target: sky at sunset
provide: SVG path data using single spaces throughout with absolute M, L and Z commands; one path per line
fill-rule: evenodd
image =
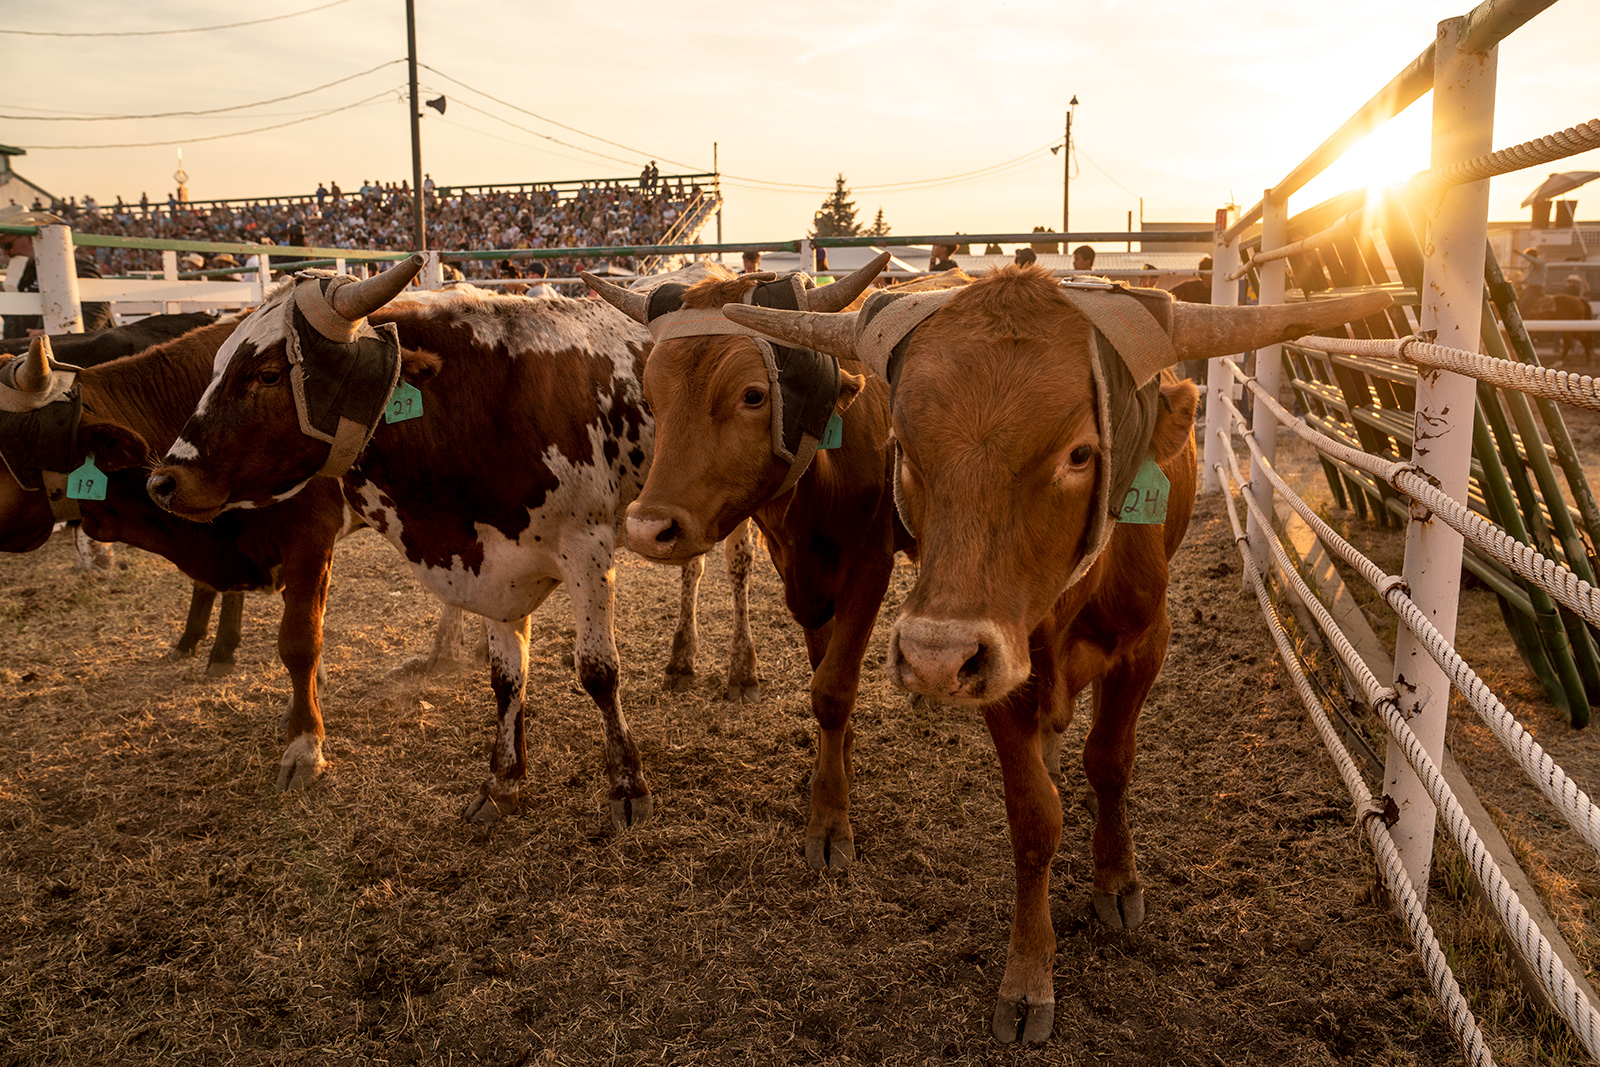
M 800 237 L 840 171 L 866 223 L 880 207 L 895 234 L 1010 232 L 1061 226 L 1063 161 L 1049 149 L 1061 143 L 1067 102 L 1076 93 L 1071 228 L 1116 231 L 1144 219 L 1203 221 L 1229 199 L 1249 207 L 1432 41 L 1437 21 L 1469 10 L 1465 0 L 1351 0 L 1338 4 L 1050 0 L 755 4 L 416 0 L 423 97 L 448 96 L 446 115 L 423 109 L 423 166 L 440 185 L 635 176 L 649 158 L 666 174 L 711 170 L 716 143 L 726 201 L 723 236 L 730 242 Z M 57 195 L 166 198 L 181 148 L 193 198 L 291 194 L 333 179 L 349 190 L 369 178 L 395 182 L 410 176 L 404 0 L 289 0 L 284 4 L 0 0 L 0 31 L 6 56 L 0 143 L 27 148 L 15 169 Z M 1593 0 L 1561 0 L 1500 46 L 1495 148 L 1538 137 L 1600 116 L 1600 9 Z M 1351 186 L 1399 181 L 1427 164 L 1427 96 L 1291 202 L 1297 211 Z M 1493 181 L 1491 218 L 1525 218 L 1520 202 L 1550 170 L 1600 170 L 1600 151 Z M 230 108 L 345 80 L 304 96 L 215 114 L 85 121 L 65 120 Z M 306 15 L 235 29 L 153 34 L 300 12 Z M 1600 181 L 1579 192 L 1580 217 L 1600 218 Z

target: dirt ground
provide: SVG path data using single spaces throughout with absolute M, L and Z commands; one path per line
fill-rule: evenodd
M 1090 908 L 1089 816 L 1078 795 L 1064 797 L 1066 831 L 1053 870 L 1057 1015 L 1053 1042 L 1028 1051 L 994 1045 L 987 1024 L 1004 964 L 1013 887 L 998 768 L 981 717 L 965 709 L 917 709 L 881 675 L 882 619 L 858 707 L 854 797 L 857 863 L 845 877 L 809 872 L 801 850 L 814 737 L 802 643 L 763 557 L 751 604 L 764 691 L 754 705 L 717 700 L 729 610 L 716 564 L 702 587 L 702 684 L 687 694 L 660 691 L 677 594 L 677 572 L 621 557 L 618 626 L 628 709 L 657 799 L 653 821 L 616 833 L 606 817 L 597 714 L 570 669 L 572 620 L 559 590 L 533 619 L 528 778 L 519 813 L 489 839 L 476 838 L 457 816 L 486 771 L 493 702 L 482 670 L 420 682 L 389 681 L 387 671 L 426 649 L 436 612 L 387 543 L 363 531 L 339 549 L 326 627 L 328 775 L 309 792 L 276 794 L 277 720 L 289 688 L 275 656 L 276 599 L 250 597 L 237 671 L 208 680 L 201 660 L 170 661 L 188 585 L 165 561 L 124 548 L 110 574 L 78 574 L 65 536 L 30 556 L 0 558 L 0 1064 L 834 1064 L 1435 1065 L 1460 1061 L 1409 941 L 1372 893 L 1371 859 L 1343 789 L 1272 654 L 1218 497 L 1204 498 L 1174 569 L 1170 659 L 1144 712 L 1132 807 L 1149 917 L 1127 935 L 1100 927 Z M 1430 906 L 1502 1064 L 1577 1062 L 1574 1046 L 1522 999 L 1448 849 L 1437 861 Z M 1492 736 L 1460 718 L 1452 739 L 1586 959 L 1597 876 L 1543 807 L 1505 773 Z M 1504 631 L 1478 620 L 1464 644 L 1500 654 L 1485 674 L 1583 785 L 1594 782 L 1590 737 L 1565 729 L 1504 650 Z M 915 572 L 901 565 L 883 615 L 891 619 Z

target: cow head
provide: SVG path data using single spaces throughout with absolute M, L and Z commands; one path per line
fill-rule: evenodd
M 680 564 L 710 549 L 760 506 L 790 490 L 813 459 L 820 436 L 832 416 L 847 410 L 866 382 L 862 375 L 840 368 L 833 356 L 771 344 L 752 330 L 729 323 L 720 310 L 729 301 L 813 311 L 839 311 L 871 284 L 889 258 L 885 252 L 846 279 L 815 289 L 805 274 L 749 274 L 730 279 L 708 279 L 686 289 L 661 283 L 649 295 L 585 277 L 601 296 L 649 328 L 656 340 L 644 368 L 643 389 L 655 421 L 655 453 L 644 487 L 627 512 L 628 547 L 649 559 Z
M 0 551 L 26 552 L 42 545 L 59 519 L 77 516 L 76 505 L 65 498 L 65 477 L 93 454 L 97 467 L 107 474 L 145 465 L 150 450 L 141 435 L 125 426 L 85 413 L 79 399 L 76 381 L 78 368 L 54 364 L 48 337 L 34 337 L 27 354 L 0 363 L 0 534 Z
M 893 385 L 892 428 L 899 450 L 897 504 L 919 543 L 919 577 L 894 626 L 889 661 L 891 676 L 906 689 L 957 702 L 988 703 L 1002 698 L 1030 675 L 1029 637 L 1050 612 L 1076 613 L 1099 579 L 1093 564 L 1116 527 L 1107 513 L 1108 483 L 1144 458 L 1169 461 L 1192 446 L 1193 385 L 1171 381 L 1158 393 L 1159 366 L 1138 354 L 1113 375 L 1093 325 L 1043 268 L 1007 266 L 965 288 L 883 310 L 869 301 L 861 313 L 828 316 L 800 315 L 729 305 L 725 315 L 785 342 L 811 345 L 839 356 L 857 355 Z M 1150 310 L 1162 336 L 1149 348 L 1165 350 L 1158 363 L 1243 352 L 1373 313 L 1390 302 L 1382 293 L 1323 303 L 1231 308 L 1163 302 Z M 1154 398 L 1142 418 L 1128 416 L 1129 392 L 1104 383 L 1125 373 L 1137 397 Z
M 351 465 L 371 435 L 400 373 L 401 354 L 394 326 L 374 328 L 365 318 L 395 297 L 424 264 L 423 256 L 414 257 L 366 281 L 306 270 L 275 291 L 239 325 L 216 355 L 212 380 L 181 433 L 149 478 L 148 490 L 159 505 L 185 518 L 207 520 L 226 508 L 263 506 L 293 495 L 317 474 L 340 475 Z

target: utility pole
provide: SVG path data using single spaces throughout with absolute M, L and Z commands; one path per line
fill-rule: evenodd
M 1079 103 L 1075 93 L 1069 103 L 1069 108 L 1066 114 L 1063 150 L 1064 175 L 1063 180 L 1063 223 L 1062 230 L 1064 234 L 1070 231 L 1070 183 L 1072 122 L 1075 108 Z M 1063 243 L 1063 252 L 1067 251 Z
M 425 251 L 427 247 L 425 224 L 425 208 L 423 196 L 420 139 L 420 119 L 417 77 L 417 56 L 414 11 L 414 0 L 406 0 L 406 22 L 408 49 L 410 126 L 412 157 L 413 225 L 415 251 Z
M 718 156 L 718 142 L 713 143 L 713 177 L 712 187 L 719 202 L 716 217 L 716 239 L 718 244 L 722 244 L 723 238 L 722 222 L 723 223 L 721 198 L 720 193 L 720 170 Z M 719 251 L 717 255 L 718 263 L 723 262 L 723 252 Z

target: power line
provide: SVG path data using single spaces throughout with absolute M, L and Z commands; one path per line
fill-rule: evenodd
M 137 120 L 192 116 L 204 116 L 248 109 L 286 101 L 317 92 L 370 74 L 389 66 L 406 61 L 398 58 L 377 65 L 367 70 L 332 81 L 319 86 L 282 96 L 256 102 L 209 109 L 175 111 L 160 113 L 120 115 L 72 116 L 49 116 L 0 114 L 0 120 L 74 122 Z
M 163 30 L 133 31 L 73 32 L 0 29 L 0 34 L 40 37 L 81 38 L 136 37 L 206 32 L 252 26 L 298 17 L 345 4 L 351 0 L 333 0 L 329 3 L 296 12 L 254 20 L 221 25 Z
M 44 151 L 55 150 L 86 150 L 155 147 L 175 145 L 184 145 L 243 136 L 274 130 L 314 120 L 369 104 L 386 96 L 405 92 L 403 86 L 397 86 L 354 103 L 334 108 L 305 117 L 271 125 L 229 133 L 197 137 L 188 137 L 151 142 L 79 145 L 33 145 L 18 146 L 30 150 Z
M 1087 161 L 1098 171 L 1121 190 L 1137 198 L 1139 194 L 1136 193 L 1120 183 L 1091 158 L 1079 151 L 1077 154 Z
M 453 128 L 512 145 L 589 165 L 592 161 L 560 152 L 556 152 L 542 146 L 532 145 L 522 141 L 502 136 L 464 124 L 446 117 L 437 120 Z
M 599 158 L 621 163 L 630 167 L 633 162 L 568 143 L 510 121 L 464 101 L 456 100 L 456 104 L 523 132 Z

